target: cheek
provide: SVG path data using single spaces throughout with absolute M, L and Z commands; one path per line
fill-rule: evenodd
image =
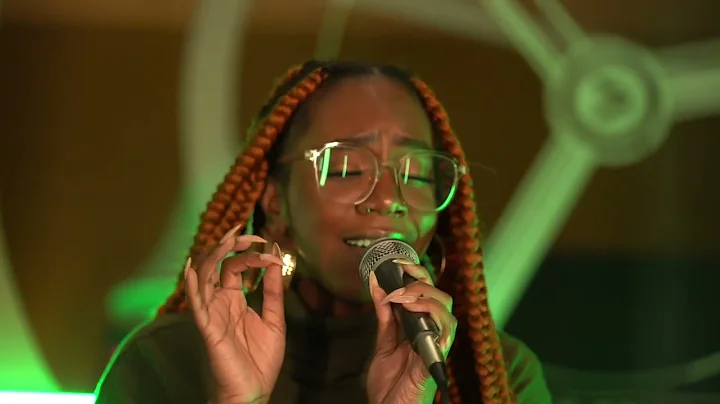
M 303 171 L 299 170 L 293 174 L 288 189 L 288 208 L 292 222 L 295 227 L 311 218 L 314 220 L 317 216 L 317 212 L 320 208 L 318 205 L 319 199 L 314 178 Z
M 436 226 L 437 220 L 437 216 L 434 214 L 423 215 L 419 216 L 418 221 L 419 232 L 423 237 L 427 234 L 433 232 Z
M 330 208 L 327 202 L 321 197 L 317 191 L 317 184 L 311 172 L 310 174 L 299 170 L 293 174 L 288 191 L 288 209 L 290 217 L 292 232 L 302 239 L 322 237 L 318 230 L 329 228 L 328 225 L 337 219 L 333 215 L 336 211 Z
M 419 253 L 424 254 L 430 244 L 433 237 L 434 236 L 437 223 L 437 215 L 433 214 L 423 214 L 419 215 L 416 215 L 415 223 L 417 223 L 417 226 L 419 238 L 419 243 L 416 247 Z

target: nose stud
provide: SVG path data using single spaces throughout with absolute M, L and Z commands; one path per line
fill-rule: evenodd
M 358 204 L 356 207 L 355 206 L 357 212 L 361 214 L 369 214 L 375 211 L 376 210 L 368 206 L 366 206 L 364 207 Z

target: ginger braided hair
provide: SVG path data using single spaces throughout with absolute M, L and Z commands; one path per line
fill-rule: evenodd
M 424 82 L 395 67 L 389 66 L 378 67 L 343 63 L 323 63 L 312 61 L 301 66 L 292 68 L 280 82 L 249 131 L 250 139 L 244 151 L 236 160 L 208 204 L 189 255 L 194 259 L 209 247 L 218 242 L 225 233 L 238 224 L 246 226 L 263 191 L 273 163 L 272 159 L 283 146 L 291 122 L 298 109 L 324 84 L 347 77 L 376 74 L 382 74 L 399 80 L 409 87 L 419 98 L 430 118 L 440 147 L 467 167 L 464 153 L 450 126 L 447 114 L 433 93 Z M 451 403 L 456 404 L 482 402 L 486 404 L 510 404 L 515 401 L 510 388 L 498 334 L 489 311 L 478 224 L 471 177 L 466 174 L 460 178 L 455 198 L 446 211 L 441 214 L 437 234 L 447 247 L 447 269 L 439 276 L 438 287 L 451 295 L 456 303 L 453 311 L 459 322 L 458 330 L 468 330 L 467 338 L 457 337 L 448 361 L 451 383 Z M 184 277 L 180 273 L 176 290 L 159 310 L 158 315 L 186 310 Z M 466 377 L 469 372 L 477 377 Z

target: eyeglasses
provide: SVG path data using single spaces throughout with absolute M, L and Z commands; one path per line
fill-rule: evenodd
M 313 163 L 319 193 L 322 197 L 341 203 L 358 205 L 369 198 L 381 177 L 384 168 L 390 169 L 393 174 L 401 197 L 406 204 L 418 210 L 429 212 L 439 212 L 447 208 L 455 194 L 459 176 L 466 174 L 466 168 L 458 163 L 454 158 L 433 150 L 413 150 L 391 165 L 383 165 L 375 154 L 367 148 L 339 142 L 330 142 L 317 149 L 304 151 L 303 159 Z

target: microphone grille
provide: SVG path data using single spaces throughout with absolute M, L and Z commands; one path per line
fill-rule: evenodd
M 359 272 L 363 284 L 367 287 L 369 284 L 369 277 L 371 272 L 375 271 L 382 262 L 393 259 L 405 259 L 419 265 L 420 259 L 416 251 L 408 244 L 402 241 L 395 239 L 380 239 L 373 243 L 367 250 L 360 261 Z

